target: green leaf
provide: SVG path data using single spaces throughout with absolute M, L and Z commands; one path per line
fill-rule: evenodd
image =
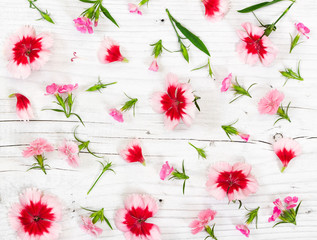
M 145 4 L 148 4 L 149 0 L 143 0 L 137 5 L 141 6 Z
M 295 213 L 295 218 L 297 216 L 300 205 L 301 205 L 302 201 L 300 201 L 300 202 L 296 208 Z
M 190 146 L 191 145 L 194 149 L 195 148 L 198 154 L 198 156 L 203 158 L 206 159 L 206 153 L 204 149 L 203 148 L 199 148 L 193 145 L 192 143 L 188 142 Z
M 119 27 L 119 26 L 115 20 L 111 15 L 107 9 L 101 5 L 100 6 L 101 10 L 106 17 L 111 21 L 118 27 Z
M 179 51 L 181 51 L 184 58 L 188 63 L 189 61 L 189 56 L 188 51 L 184 44 L 181 42 L 180 41 L 180 46 L 181 50 Z
M 135 115 L 135 106 L 138 100 L 137 98 L 132 98 L 128 96 L 125 94 L 130 100 L 126 101 L 124 105 L 122 106 L 120 110 L 123 111 L 127 111 L 131 109 L 132 107 L 133 109 L 133 115 Z
M 247 13 L 252 12 L 258 9 L 272 5 L 281 1 L 286 1 L 284 0 L 274 0 L 270 2 L 264 2 L 250 6 L 246 8 L 239 10 L 237 11 L 240 13 Z
M 81 2 L 90 3 L 96 3 L 96 1 L 88 0 L 80 0 Z
M 48 13 L 42 12 L 40 12 L 42 17 L 43 17 L 43 19 L 53 24 L 55 24 L 51 17 L 50 17 Z

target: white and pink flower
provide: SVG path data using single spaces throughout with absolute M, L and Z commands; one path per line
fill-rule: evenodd
M 227 195 L 229 201 L 245 199 L 247 197 L 251 194 L 256 192 L 258 188 L 258 184 L 256 180 L 252 174 L 251 176 L 251 171 L 252 167 L 248 164 L 240 162 L 234 164 L 233 166 L 226 162 L 218 162 L 211 167 L 209 171 L 208 178 L 206 185 L 207 186 L 207 190 L 212 196 L 218 200 L 224 199 Z
M 35 70 L 39 70 L 49 59 L 50 55 L 50 49 L 53 44 L 53 40 L 51 36 L 46 33 L 36 34 L 35 29 L 29 26 L 25 26 L 21 28 L 19 32 L 11 36 L 7 42 L 5 48 L 5 52 L 6 58 L 8 62 L 7 66 L 8 70 L 12 75 L 13 77 L 18 78 L 24 79 L 30 76 L 31 72 Z
M 19 118 L 20 119 L 24 121 L 29 121 L 29 120 L 34 118 L 33 112 L 31 106 L 29 99 L 23 95 L 18 93 L 14 93 L 9 96 L 10 97 L 16 97 L 17 101 L 16 106 L 16 112 Z
M 277 49 L 268 37 L 264 35 L 264 30 L 261 28 L 253 25 L 247 22 L 242 24 L 243 31 L 239 30 L 237 32 L 241 40 L 237 47 L 237 51 L 243 61 L 248 64 L 253 65 L 260 61 L 264 66 L 268 66 L 275 60 L 277 53 Z
M 176 75 L 169 73 L 166 78 L 166 92 L 158 92 L 153 95 L 152 99 L 152 103 L 153 109 L 159 113 L 164 113 L 165 115 L 164 120 L 165 124 L 168 129 L 174 129 L 178 125 L 181 120 L 187 125 L 190 126 L 195 116 L 195 106 L 193 102 L 195 98 L 194 94 L 192 92 L 191 86 L 187 83 L 179 83 Z
M 138 239 L 147 240 L 161 240 L 161 236 L 159 228 L 157 225 L 147 222 L 149 218 L 153 217 L 158 211 L 158 206 L 156 200 L 151 197 L 152 196 L 146 195 L 134 194 L 127 197 L 125 201 L 125 207 L 117 211 L 115 218 L 115 222 L 116 226 L 120 231 L 124 232 L 124 235 L 127 240 L 134 240 Z
M 156 59 L 155 57 L 151 64 L 149 68 L 150 72 L 151 71 L 157 72 L 159 68 L 157 61 L 157 57 Z
M 132 3 L 128 3 L 128 8 L 130 13 L 137 13 L 138 15 L 142 15 L 142 12 L 140 10 L 138 5 Z
M 213 220 L 217 212 L 210 209 L 205 209 L 207 210 L 200 211 L 200 212 L 198 215 L 198 219 L 195 220 L 190 223 L 189 227 L 192 228 L 191 232 L 193 233 L 191 234 L 196 234 L 206 229 L 207 228 L 209 228 L 208 224 Z
M 79 152 L 79 148 L 77 144 L 71 141 L 64 141 L 63 145 L 62 145 L 58 148 L 59 152 L 66 156 L 67 157 L 66 159 L 68 164 L 73 167 L 78 167 L 79 163 L 78 164 L 79 159 L 79 155 L 78 157 Z
M 174 170 L 174 168 L 169 165 L 168 161 L 166 161 L 166 163 L 162 165 L 162 167 L 160 171 L 160 179 L 163 180 L 164 180 L 171 175 Z
M 111 38 L 107 37 L 102 41 L 98 53 L 98 57 L 100 62 L 106 64 L 106 63 L 119 62 L 128 62 L 128 60 L 124 57 L 122 55 L 120 51 L 120 46 L 114 41 Z
M 102 234 L 103 230 L 97 226 L 93 223 L 91 218 L 89 217 L 82 217 L 82 224 L 80 225 L 81 229 L 82 229 L 87 233 L 92 236 L 97 237 Z
M 280 106 L 280 105 L 284 98 L 284 94 L 275 89 L 269 92 L 259 101 L 258 105 L 258 109 L 261 114 L 267 114 L 272 115 L 276 114 Z
M 141 163 L 141 164 L 145 165 L 145 160 L 143 156 L 141 145 L 139 141 L 140 140 L 135 139 L 132 141 L 122 150 L 120 152 L 121 157 L 126 161 L 130 163 L 137 162 Z
M 276 155 L 277 155 L 281 162 L 283 166 L 281 171 L 283 172 L 286 168 L 291 160 L 296 157 L 301 153 L 301 148 L 299 144 L 299 143 L 292 139 L 288 138 L 281 138 L 273 144 L 273 148 Z
M 49 195 L 45 195 L 40 191 L 34 188 L 30 188 L 25 190 L 20 197 L 19 202 L 13 205 L 9 214 L 9 219 L 12 227 L 17 233 L 19 238 L 25 240 L 57 240 L 61 231 L 61 228 L 59 222 L 61 220 L 62 214 L 61 206 L 58 200 L 54 197 Z
M 228 13 L 229 9 L 229 0 L 202 0 L 203 5 L 204 3 L 205 9 L 205 16 L 209 19 L 214 21 L 218 21 L 220 20 Z

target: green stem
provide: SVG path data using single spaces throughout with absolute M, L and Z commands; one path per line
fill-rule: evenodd
M 170 21 L 176 34 L 178 38 L 178 41 L 181 42 L 181 38 L 177 31 L 177 30 L 174 24 L 174 19 L 171 15 L 168 9 L 166 9 L 166 11 L 168 15 Z
M 104 173 L 106 171 L 103 170 L 94 183 L 87 193 L 87 196 L 89 194 L 99 180 Z
M 42 155 L 37 155 L 35 158 L 37 161 L 42 171 L 46 174 L 47 174 L 45 169 L 44 166 L 44 159 Z

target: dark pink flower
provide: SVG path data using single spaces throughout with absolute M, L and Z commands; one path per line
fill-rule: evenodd
M 88 31 L 89 34 L 92 34 L 93 32 L 92 23 L 90 19 L 86 17 L 80 17 L 78 18 L 73 20 L 75 24 L 76 29 L 82 33 L 86 33 Z
M 207 227 L 208 227 L 209 222 L 213 220 L 217 212 L 210 209 L 206 209 L 206 210 L 201 211 L 198 216 L 198 219 L 195 220 L 190 223 L 189 227 L 193 229 L 191 230 L 192 234 L 196 234 L 202 231 Z
M 299 23 L 295 24 L 295 26 L 299 33 L 304 34 L 302 35 L 306 36 L 307 39 L 309 39 L 309 36 L 305 35 L 309 33 L 310 33 L 310 29 L 307 27 L 302 23 Z
M 273 209 L 273 213 L 272 215 L 268 220 L 268 222 L 270 222 L 274 221 L 280 216 L 282 212 L 279 208 L 275 206 Z
M 230 73 L 222 82 L 221 92 L 226 92 L 232 84 L 231 81 L 232 83 L 232 73 Z
M 294 196 L 294 197 L 287 196 L 284 200 L 284 201 L 287 205 L 286 209 L 291 209 L 296 207 L 296 205 L 297 207 L 298 197 Z
M 242 139 L 246 141 L 247 143 L 250 137 L 250 135 L 248 134 L 241 133 L 239 132 L 238 134 L 241 138 Z
M 240 231 L 241 233 L 247 237 L 249 237 L 250 231 L 247 225 L 245 225 L 239 224 L 241 225 L 236 225 L 236 229 Z
M 78 84 L 76 83 L 77 84 L 72 85 L 74 84 L 68 84 L 59 86 L 58 91 L 60 93 L 66 93 L 70 94 L 70 93 L 78 88 Z
M 16 112 L 20 120 L 27 121 L 33 118 L 34 118 L 33 112 L 31 106 L 29 99 L 27 98 L 23 95 L 18 93 L 13 93 L 15 94 L 12 94 L 8 97 L 16 97 L 17 101 L 16 106 Z
M 166 163 L 162 165 L 162 167 L 160 173 L 160 178 L 161 180 L 165 180 L 168 176 L 170 176 L 174 169 L 172 166 L 171 168 L 168 162 L 169 161 L 166 161 Z
M 109 110 L 109 115 L 113 117 L 116 121 L 120 122 L 124 122 L 123 116 L 122 112 L 114 108 L 113 108 Z
M 44 95 L 54 95 L 58 93 L 58 90 L 60 86 L 54 83 L 52 84 L 47 86 L 46 89 L 46 94 Z

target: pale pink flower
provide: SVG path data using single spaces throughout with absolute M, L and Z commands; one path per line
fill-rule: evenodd
M 12 75 L 13 77 L 25 79 L 30 75 L 33 70 L 38 70 L 48 61 L 50 56 L 50 52 L 49 48 L 51 48 L 53 44 L 53 40 L 51 36 L 45 33 L 36 34 L 34 27 L 26 26 L 22 27 L 20 31 L 9 38 L 5 46 L 5 55 L 8 62 L 7 66 L 8 70 Z
M 302 35 L 306 36 L 307 39 L 309 39 L 309 36 L 305 35 L 309 33 L 310 33 L 310 29 L 307 27 L 302 23 L 299 23 L 295 24 L 295 26 L 299 33 L 304 34 Z
M 33 118 L 34 118 L 33 112 L 31 106 L 29 99 L 27 98 L 23 95 L 18 93 L 13 93 L 15 94 L 12 94 L 8 97 L 16 97 L 17 101 L 16 106 L 16 112 L 20 120 L 27 121 Z
M 139 162 L 144 165 L 145 165 L 145 160 L 142 153 L 142 149 L 139 140 L 135 139 L 132 141 L 122 150 L 120 152 L 121 157 L 126 161 L 130 163 L 135 162 Z
M 259 101 L 258 105 L 258 109 L 261 114 L 268 114 L 272 115 L 276 114 L 280 106 L 280 105 L 284 98 L 284 94 L 275 89 L 269 92 Z
M 9 220 L 13 229 L 17 232 L 19 239 L 28 240 L 55 240 L 59 239 L 59 235 L 61 231 L 61 228 L 59 222 L 62 216 L 62 211 L 61 206 L 58 200 L 53 196 L 45 195 L 40 191 L 34 188 L 29 188 L 24 191 L 20 196 L 19 203 L 15 203 L 12 207 L 9 214 Z
M 22 152 L 23 156 L 23 157 L 28 158 L 28 157 L 41 155 L 45 152 L 50 152 L 54 151 L 54 147 L 50 144 L 47 141 L 47 140 L 40 138 L 37 139 L 30 143 L 30 146 L 28 147 Z
M 229 201 L 246 199 L 245 198 L 249 195 L 256 192 L 258 188 L 258 184 L 256 180 L 252 174 L 251 176 L 251 171 L 252 167 L 248 164 L 240 162 L 236 163 L 232 166 L 226 162 L 218 162 L 211 167 L 209 171 L 208 178 L 206 185 L 207 187 L 207 191 L 215 198 L 219 200 L 223 199 L 228 196 Z
M 128 62 L 128 60 L 124 57 L 122 55 L 120 51 L 120 46 L 114 41 L 111 38 L 107 37 L 102 41 L 98 53 L 99 62 L 104 63 L 121 62 Z
M 88 31 L 89 34 L 92 34 L 93 32 L 92 23 L 90 19 L 86 17 L 80 17 L 78 18 L 73 20 L 75 24 L 76 29 L 82 33 L 86 33 Z
M 238 134 L 241 138 L 242 139 L 246 141 L 247 143 L 250 137 L 250 135 L 248 134 L 241 133 L 239 132 Z
M 153 94 L 152 101 L 152 105 L 153 109 L 159 113 L 164 113 L 164 121 L 167 128 L 172 130 L 178 125 L 181 120 L 188 126 L 190 126 L 195 116 L 195 106 L 193 102 L 195 98 L 191 86 L 187 83 L 179 83 L 176 75 L 169 73 L 166 78 L 166 83 L 165 92 L 157 92 Z
M 150 72 L 151 71 L 157 72 L 159 68 L 156 57 L 152 62 L 149 68 Z
M 161 236 L 160 231 L 158 226 L 154 224 L 148 222 L 148 219 L 152 217 L 156 214 L 158 210 L 158 206 L 156 200 L 148 195 L 134 194 L 127 197 L 125 201 L 125 207 L 117 211 L 115 218 L 115 222 L 116 226 L 120 231 L 124 232 L 124 235 L 127 240 L 138 240 L 136 239 L 145 240 L 161 240 Z
M 227 0 L 202 0 L 203 3 L 205 7 L 205 16 L 209 19 L 214 21 L 218 21 L 222 19 L 227 13 L 229 10 L 229 1 Z
M 239 224 L 241 225 L 236 225 L 236 229 L 240 231 L 241 233 L 247 237 L 249 237 L 250 231 L 247 225 L 245 225 Z
M 142 13 L 139 9 L 138 5 L 130 3 L 128 3 L 129 12 L 132 13 L 136 13 L 140 15 L 142 15 Z
M 80 226 L 85 232 L 92 236 L 97 237 L 102 234 L 103 230 L 95 225 L 94 223 L 93 225 L 92 219 L 89 217 L 82 217 L 82 224 Z
M 296 207 L 296 205 L 297 207 L 298 197 L 294 196 L 294 197 L 287 196 L 284 200 L 284 201 L 287 205 L 286 209 L 291 209 Z
M 268 220 L 268 222 L 272 222 L 273 220 L 273 222 L 280 216 L 282 212 L 279 208 L 275 206 L 273 209 L 273 213 L 272 215 Z
M 226 92 L 232 84 L 232 73 L 230 73 L 222 82 L 221 92 Z
M 160 173 L 160 179 L 163 180 L 164 180 L 173 172 L 174 168 L 169 165 L 168 161 L 166 161 L 166 163 L 162 165 L 162 167 Z
M 60 93 L 66 93 L 70 94 L 70 93 L 78 88 L 78 84 L 76 83 L 77 84 L 72 85 L 74 84 L 67 84 L 59 86 L 58 91 Z
M 116 121 L 120 122 L 124 122 L 123 115 L 121 111 L 114 108 L 113 108 L 109 110 L 109 115 L 113 117 Z
M 299 144 L 295 140 L 288 138 L 281 138 L 273 144 L 273 148 L 275 153 L 283 164 L 282 173 L 288 165 L 290 161 L 301 153 L 301 148 Z
M 44 95 L 54 95 L 58 93 L 58 90 L 60 86 L 54 83 L 50 85 L 47 85 L 46 88 L 46 94 Z
M 190 223 L 189 227 L 192 228 L 191 232 L 193 233 L 191 234 L 196 234 L 204 230 L 207 225 L 208 227 L 209 222 L 213 220 L 217 212 L 210 209 L 205 209 L 207 210 L 200 211 L 199 216 L 198 214 L 198 219 L 195 220 Z
M 79 163 L 78 164 L 79 156 L 78 158 L 79 150 L 78 145 L 75 143 L 71 141 L 64 141 L 63 145 L 58 148 L 59 152 L 60 152 L 66 156 L 68 158 L 66 159 L 69 165 L 73 167 L 78 167 Z
M 268 37 L 263 35 L 264 33 L 264 29 L 253 25 L 247 22 L 242 24 L 244 31 L 239 30 L 237 32 L 241 40 L 241 41 L 237 46 L 237 51 L 243 61 L 248 64 L 253 65 L 259 61 L 265 66 L 270 65 L 275 59 L 277 54 L 277 50 Z

